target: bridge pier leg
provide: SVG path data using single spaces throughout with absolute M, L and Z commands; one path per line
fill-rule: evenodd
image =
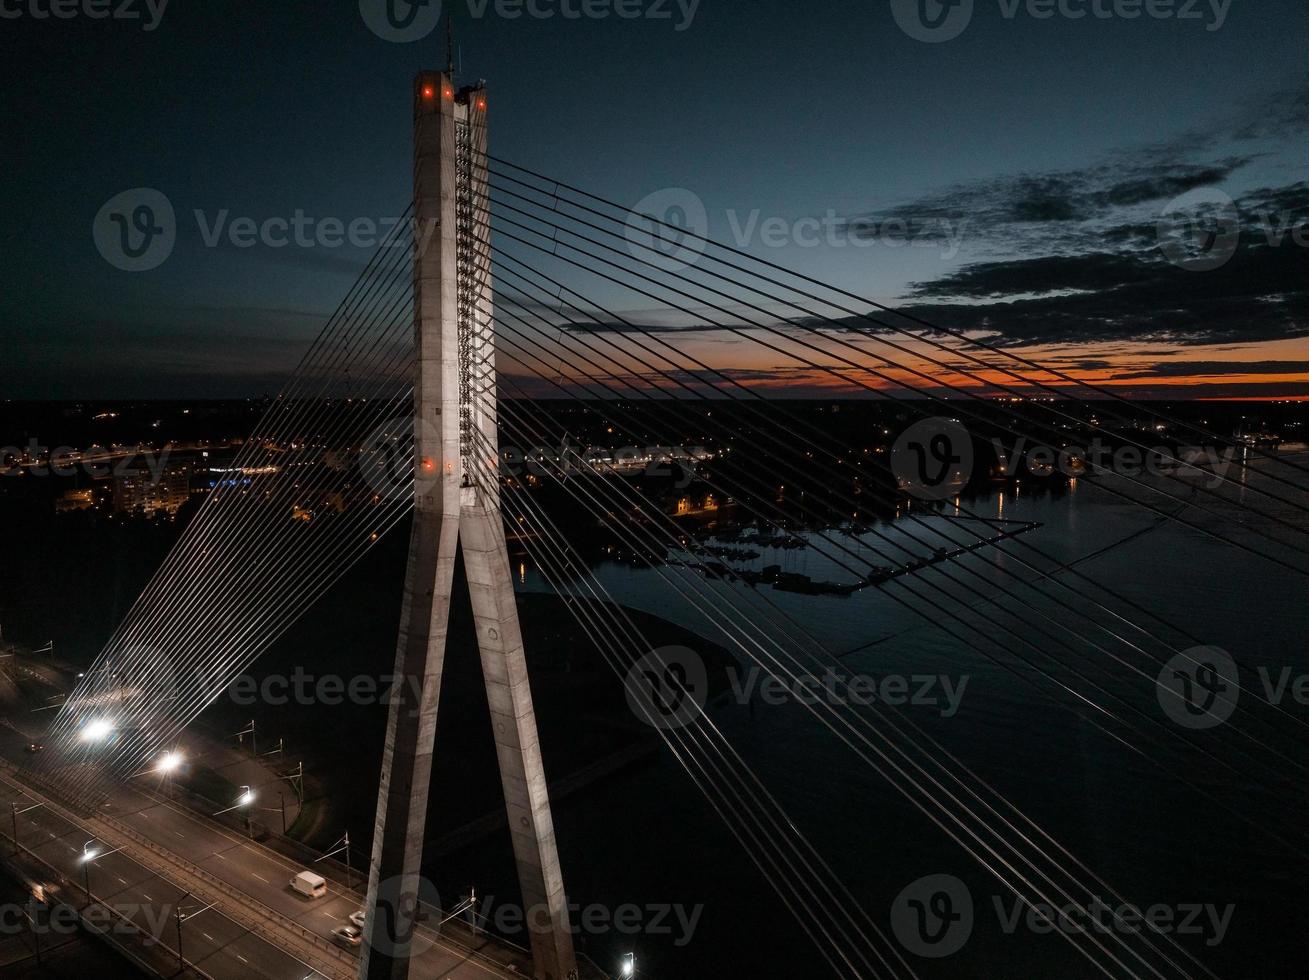
M 389 713 L 359 972 L 360 980 L 408 980 L 418 901 L 423 898 L 421 862 L 454 567 L 461 539 L 509 824 L 538 980 L 575 980 L 577 970 L 499 504 L 490 260 L 484 239 L 489 222 L 484 88 L 475 87 L 456 94 L 449 73 L 423 72 L 415 81 L 415 330 L 418 375 L 415 386 L 415 511 L 395 672 L 398 682 Z
M 503 528 L 499 513 L 477 506 L 464 508 L 461 523 L 463 551 L 511 836 L 538 980 L 564 980 L 574 974 L 576 966 L 561 869 L 558 857 L 547 788 Z

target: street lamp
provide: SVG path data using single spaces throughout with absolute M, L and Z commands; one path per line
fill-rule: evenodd
M 92 863 L 98 859 L 117 852 L 121 847 L 108 851 L 102 851 L 91 847 L 98 840 L 94 838 L 84 843 L 81 856 L 79 860 L 83 865 L 84 871 L 84 881 L 88 907 L 92 900 L 89 875 L 89 870 Z
M 84 726 L 81 737 L 84 742 L 91 743 L 103 742 L 113 734 L 114 726 L 108 719 L 98 718 L 90 721 Z
M 28 812 L 44 805 L 43 803 L 36 803 L 21 810 L 18 810 L 16 801 L 11 801 L 11 814 L 13 822 L 13 834 L 14 852 L 17 856 L 20 852 L 20 847 L 18 837 L 18 833 L 17 816 Z
M 157 769 L 158 772 L 166 776 L 174 774 L 180 767 L 184 759 L 178 751 L 170 751 L 161 756 Z
M 241 791 L 234 805 L 214 813 L 213 816 L 221 815 L 243 807 L 247 807 L 254 802 L 255 794 L 249 785 L 243 785 L 240 787 Z
M 623 978 L 634 977 L 636 970 L 636 959 L 634 953 L 627 953 L 624 957 L 621 967 L 620 974 Z

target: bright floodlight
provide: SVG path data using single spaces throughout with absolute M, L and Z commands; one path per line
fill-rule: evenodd
M 100 742 L 109 737 L 114 731 L 113 725 L 106 719 L 96 719 L 87 723 L 83 730 L 82 737 L 85 742 Z
M 626 954 L 621 968 L 623 977 L 632 977 L 635 972 L 635 958 L 634 954 Z
M 158 767 L 159 772 L 165 774 L 170 774 L 176 771 L 180 766 L 182 762 L 182 758 L 180 754 L 176 752 L 168 752 L 161 756 Z
M 88 841 L 84 845 L 82 854 L 80 860 L 83 862 L 93 861 L 99 854 L 98 850 L 89 848 L 92 842 Z
M 242 786 L 243 792 L 238 800 L 238 805 L 248 805 L 254 802 L 255 796 L 252 790 L 247 786 Z

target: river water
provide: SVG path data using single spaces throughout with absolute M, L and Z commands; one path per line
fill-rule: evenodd
M 809 648 L 832 652 L 853 672 L 873 679 L 933 677 L 959 701 L 860 708 L 878 724 L 883 712 L 901 712 L 1063 845 L 1106 883 L 1091 892 L 1173 912 L 1177 941 L 1218 977 L 1301 977 L 1305 857 L 1297 853 L 1306 709 L 1287 692 L 1275 711 L 1259 703 L 1261 681 L 1309 672 L 1305 578 L 1205 532 L 1309 566 L 1291 547 L 1309 540 L 1241 506 L 1255 506 L 1304 527 L 1305 515 L 1262 494 L 1265 490 L 1309 502 L 1303 491 L 1255 473 L 1229 503 L 1190 490 L 1195 481 L 1150 481 L 1185 498 L 1182 504 L 1143 494 L 1195 530 L 1122 500 L 1084 480 L 1057 494 L 1010 486 L 960 502 L 975 517 L 1040 524 L 1018 539 L 959 560 L 948 574 L 937 568 L 847 597 L 800 595 L 705 580 L 696 571 L 601 564 L 594 573 L 614 600 L 685 625 L 731 650 L 730 637 L 679 597 L 671 581 L 704 594 L 715 611 L 744 603 L 754 622 L 780 636 L 765 599 L 797 624 Z M 669 751 L 654 763 L 558 807 L 556 822 L 570 892 L 607 907 L 667 903 L 683 913 L 646 930 L 588 929 L 582 945 L 604 967 L 631 951 L 652 976 L 829 976 L 814 946 Z M 1014 908 L 1011 894 L 800 703 L 742 705 L 732 694 L 710 705 L 709 714 L 892 943 L 892 907 L 902 890 L 927 875 L 957 878 L 972 900 L 971 930 L 956 953 L 939 957 L 905 954 L 916 975 L 927 977 L 1075 978 L 1109 975 L 1154 975 L 1130 961 L 1120 965 L 1037 927 L 1004 925 Z M 1174 722 L 1160 704 L 1155 681 L 1168 657 L 1201 644 L 1221 647 L 1240 663 L 1242 687 L 1235 713 L 1227 723 L 1202 732 Z M 962 511 L 950 506 L 942 516 L 912 514 L 843 544 L 877 564 L 874 549 L 925 556 L 940 543 L 933 530 L 961 527 Z M 843 578 L 830 552 L 767 550 L 754 567 L 775 563 L 818 580 Z M 799 914 L 813 922 L 831 922 L 830 908 L 808 902 Z M 530 566 L 520 588 L 550 589 Z M 1116 480 L 1119 491 L 1142 494 L 1141 488 Z

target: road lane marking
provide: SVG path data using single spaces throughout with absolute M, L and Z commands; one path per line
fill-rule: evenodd
M 266 883 L 270 883 L 269 881 L 258 874 L 252 872 L 253 877 L 257 878 L 257 879 Z

